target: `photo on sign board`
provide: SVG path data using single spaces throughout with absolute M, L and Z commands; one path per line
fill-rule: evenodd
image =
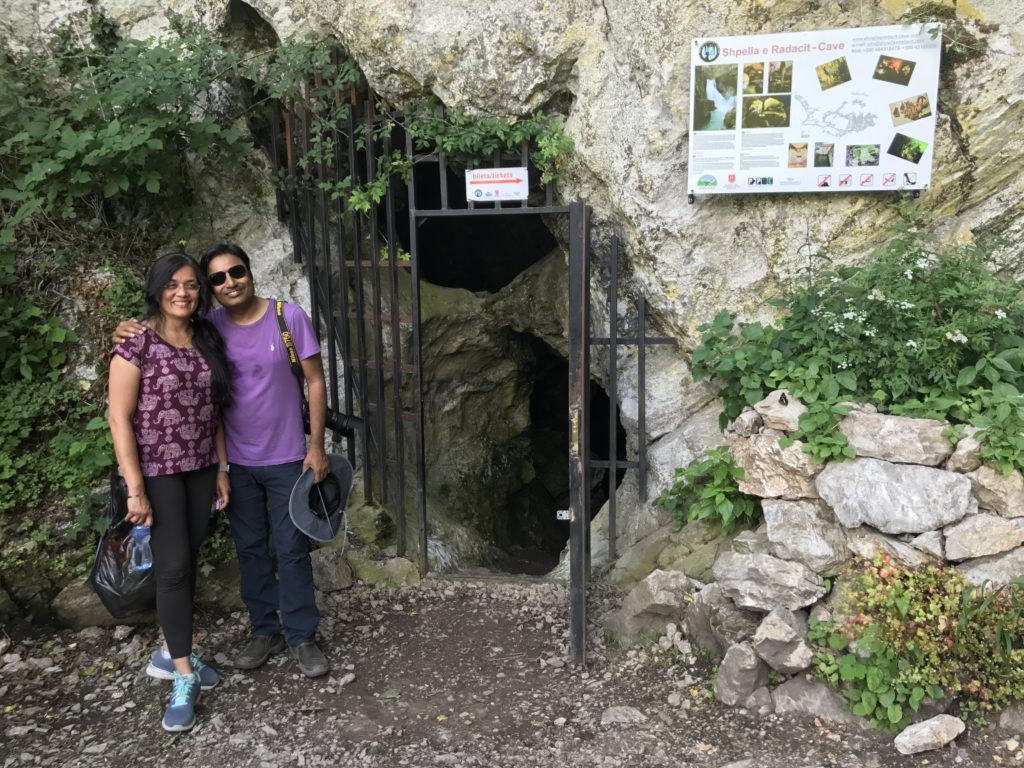
M 913 138 L 897 132 L 887 151 L 888 154 L 908 161 L 917 164 L 928 147 L 927 143 L 918 139 Z
M 823 143 L 819 142 L 815 144 L 814 155 L 814 167 L 831 167 L 834 163 L 835 143 Z
M 745 96 L 743 100 L 742 129 L 789 127 L 790 121 L 791 95 L 768 95 L 766 96 Z
M 793 63 L 792 59 L 784 61 L 774 61 L 769 63 L 769 83 L 768 90 L 773 93 L 786 92 L 792 91 L 792 85 Z
M 788 143 L 788 168 L 806 168 L 808 160 L 808 142 Z
M 743 65 L 743 94 L 759 94 L 764 93 L 764 75 L 765 66 L 763 62 L 752 62 Z
M 848 82 L 852 79 L 847 61 L 845 56 L 843 56 L 820 65 L 816 69 L 817 75 L 822 91 L 828 90 L 844 83 Z
M 890 103 L 890 111 L 894 127 L 902 125 L 923 118 L 932 116 L 931 106 L 927 94 L 921 94 L 901 101 Z
M 873 79 L 904 86 L 908 85 L 911 79 L 916 62 L 883 55 L 879 57 L 874 71 Z
M 730 130 L 735 128 L 736 118 L 737 91 L 740 65 L 736 64 L 695 66 L 695 73 L 693 115 L 695 131 Z
M 869 166 L 875 166 L 879 165 L 880 155 L 880 145 L 876 144 L 860 144 L 856 145 L 847 145 L 846 150 L 846 167 Z

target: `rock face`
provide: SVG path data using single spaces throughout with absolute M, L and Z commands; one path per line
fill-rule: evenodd
M 971 483 L 965 476 L 923 466 L 895 464 L 874 459 L 858 459 L 853 461 L 831 464 L 817 477 L 816 484 L 819 492 L 845 527 L 854 528 L 866 524 L 886 533 L 920 533 L 953 523 L 977 511 L 978 503 L 971 494 Z
M 793 675 L 810 667 L 813 661 L 813 652 L 806 639 L 807 623 L 804 616 L 785 609 L 774 609 L 764 618 L 751 641 L 751 645 L 759 657 L 773 669 L 785 675 Z
M 693 583 L 684 573 L 656 570 L 629 593 L 618 611 L 610 617 L 605 628 L 617 641 L 631 642 L 644 632 L 654 635 L 663 632 L 667 623 L 681 623 L 684 619 L 690 596 L 694 589 Z
M 948 425 L 943 422 L 927 419 L 915 419 L 898 416 L 853 411 L 840 423 L 840 431 L 848 438 L 850 445 L 858 456 L 930 466 L 936 466 L 944 462 L 953 453 L 953 445 L 941 434 Z
M 694 595 L 686 610 L 685 623 L 686 636 L 692 643 L 708 652 L 714 661 L 720 660 L 730 646 L 748 639 L 753 635 L 759 624 L 759 618 L 757 614 L 739 608 L 724 594 L 719 584 L 711 583 Z
M 765 554 L 739 555 L 727 551 L 717 561 L 714 568 L 714 575 L 724 594 L 735 602 L 738 607 L 768 612 L 779 607 L 795 610 L 812 604 L 826 593 L 822 578 L 801 564 L 787 561 Z
M 780 447 L 778 435 L 762 434 L 743 439 L 732 438 L 728 440 L 735 463 L 744 470 L 745 476 L 739 483 L 740 492 L 762 497 L 771 498 L 779 497 L 791 499 L 815 498 L 819 495 L 814 483 L 814 477 L 820 470 L 811 457 L 803 452 L 799 441 L 784 449 Z
M 970 516 L 945 530 L 945 555 L 948 560 L 959 561 L 1003 553 L 1015 548 L 1024 541 L 1024 525 L 1019 521 L 983 513 Z
M 801 563 L 816 573 L 827 575 L 835 573 L 850 558 L 846 532 L 837 522 L 831 512 L 822 503 L 813 501 L 766 500 L 762 504 L 768 539 L 771 543 L 771 551 L 776 557 Z
M 733 706 L 743 703 L 758 689 L 765 685 L 768 679 L 768 668 L 747 643 L 734 645 L 730 647 L 720 665 L 715 685 L 715 695 L 718 700 L 728 705 Z
M 1024 477 L 1019 470 L 1005 475 L 989 465 L 984 465 L 969 473 L 973 491 L 981 507 L 1006 517 L 1024 517 Z

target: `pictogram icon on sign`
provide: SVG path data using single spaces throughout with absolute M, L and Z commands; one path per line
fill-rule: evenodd
M 819 175 L 818 180 L 817 187 L 827 187 L 831 186 L 831 174 L 826 174 L 824 175 Z
M 894 186 L 896 183 L 896 173 L 884 173 L 882 179 L 882 186 Z
M 852 185 L 852 174 L 839 174 L 838 186 L 843 187 Z
M 860 181 L 860 185 L 861 187 L 873 185 L 874 181 L 874 173 L 867 173 L 865 174 L 861 174 Z

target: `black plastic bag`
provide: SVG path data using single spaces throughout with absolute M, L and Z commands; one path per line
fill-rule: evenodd
M 127 490 L 124 482 L 115 468 L 111 476 L 111 489 L 107 504 L 108 527 L 99 539 L 89 582 L 111 615 L 117 618 L 126 618 L 149 610 L 155 605 L 156 582 L 152 569 L 137 571 L 133 569 L 131 555 L 131 537 L 132 523 L 125 520 L 127 509 Z

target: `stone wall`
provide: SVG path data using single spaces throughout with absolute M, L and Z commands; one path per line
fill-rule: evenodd
M 193 17 L 242 41 L 312 33 L 334 35 L 358 61 L 375 89 L 392 101 L 429 93 L 474 112 L 520 115 L 541 107 L 562 112 L 577 149 L 561 189 L 563 199 L 587 198 L 601 230 L 618 232 L 626 241 L 632 289 L 646 292 L 659 326 L 681 342 L 676 352 L 660 352 L 650 360 L 648 416 L 659 427 L 650 432 L 651 487 L 657 494 L 674 468 L 719 439 L 708 414 L 709 392 L 690 381 L 686 354 L 697 338 L 697 326 L 725 306 L 749 318 L 766 319 L 773 311 L 763 300 L 784 288 L 818 255 L 837 263 L 858 261 L 883 239 L 892 214 L 888 195 L 769 195 L 718 197 L 687 205 L 686 173 L 690 39 L 709 32 L 727 35 L 893 24 L 920 12 L 945 14 L 959 46 L 945 55 L 939 97 L 933 185 L 921 198 L 925 225 L 956 241 L 992 234 L 1003 238 L 992 262 L 1018 274 L 1024 223 L 1022 160 L 1024 103 L 1016 85 L 1024 80 L 1022 0 L 979 0 L 973 4 L 892 0 L 870 3 L 798 1 L 727 3 L 552 0 L 544 3 L 455 0 L 192 0 L 99 0 L 98 4 L 128 36 L 145 37 L 163 30 L 171 13 Z M 89 12 L 85 0 L 9 0 L 0 24 L 5 43 L 14 49 L 49 43 L 61 23 Z M 253 211 L 219 211 L 210 228 L 242 240 L 257 254 L 285 252 L 264 224 L 246 228 Z M 620 503 L 620 552 L 658 526 L 660 520 L 648 503 L 630 496 L 628 483 Z M 623 414 L 636 413 L 635 389 L 621 388 Z M 622 376 L 629 377 L 633 360 L 620 358 Z M 258 25 L 261 34 L 238 34 L 238 27 Z M 273 217 L 269 205 L 257 215 Z
M 884 553 L 894 565 L 912 567 L 935 561 L 952 563 L 973 584 L 1008 583 L 1024 575 L 1024 477 L 1019 470 L 1006 475 L 981 461 L 979 443 L 969 434 L 954 447 L 942 434 L 947 423 L 880 414 L 867 406 L 858 406 L 839 424 L 857 458 L 818 466 L 801 451 L 799 442 L 781 450 L 778 439 L 795 430 L 803 405 L 783 391 L 778 390 L 740 416 L 725 433 L 737 464 L 746 471 L 739 490 L 761 498 L 765 521 L 756 529 L 731 538 L 709 536 L 704 523 L 674 533 L 668 525 L 646 540 L 643 559 L 655 570 L 635 587 L 606 627 L 611 636 L 629 640 L 645 633 L 679 633 L 720 662 L 715 695 L 724 703 L 760 712 L 801 711 L 840 721 L 865 723 L 849 713 L 838 694 L 809 676 L 814 658 L 807 636 L 809 616 L 828 617 L 835 606 L 832 601 L 857 560 Z M 644 570 L 626 579 L 629 563 L 618 563 L 619 584 L 634 585 Z M 693 542 L 706 541 L 703 559 L 695 559 Z M 706 567 L 708 552 L 715 552 L 713 567 Z M 769 687 L 769 669 L 775 682 Z

